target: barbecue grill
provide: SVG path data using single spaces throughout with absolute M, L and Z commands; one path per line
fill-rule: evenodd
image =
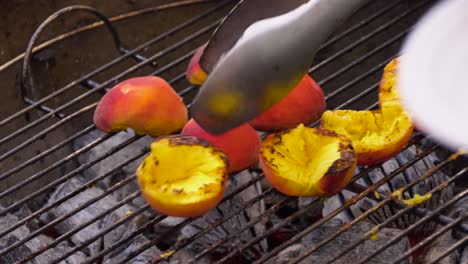
M 197 48 L 204 43 L 237 1 L 209 1 L 185 0 L 148 8 L 113 17 L 107 17 L 96 9 L 85 6 L 71 6 L 60 10 L 50 16 L 37 28 L 24 53 L 0 66 L 0 74 L 11 74 L 6 70 L 16 66 L 19 82 L 17 86 L 3 89 L 17 89 L 23 104 L 20 109 L 11 109 L 1 114 L 0 129 L 0 263 L 324 263 L 468 263 L 467 178 L 468 165 L 459 154 L 450 152 L 420 132 L 415 132 L 408 147 L 397 156 L 380 165 L 359 168 L 348 186 L 333 197 L 322 198 L 286 197 L 268 186 L 260 169 L 251 169 L 231 176 L 228 191 L 220 205 L 204 216 L 184 219 L 164 216 L 153 211 L 142 199 L 136 183 L 135 168 L 149 151 L 148 147 L 153 138 L 134 135 L 131 131 L 109 134 L 98 131 L 92 122 L 92 114 L 101 96 L 117 82 L 134 76 L 157 75 L 168 80 L 189 105 L 198 88 L 185 80 L 185 67 Z M 437 1 L 379 0 L 372 1 L 361 9 L 322 45 L 309 72 L 325 91 L 328 109 L 374 109 L 378 107 L 377 92 L 383 67 L 398 54 L 401 43 L 419 17 Z M 40 76 L 54 75 L 40 59 L 47 58 L 47 51 L 66 43 L 74 45 L 66 51 L 69 57 L 82 46 L 71 41 L 98 30 L 102 34 L 108 34 L 108 50 L 95 50 L 96 56 L 101 53 L 112 54 L 113 60 L 92 64 L 89 72 L 76 72 L 56 83 Z M 194 7 L 199 13 L 186 17 L 182 23 L 163 25 L 165 32 L 159 32 L 137 47 L 126 47 L 118 24 L 143 16 L 153 16 Z M 92 23 L 72 29 L 58 36 L 39 42 L 44 31 L 58 21 L 66 20 L 77 14 L 84 14 L 95 19 Z M 417 194 L 427 198 L 419 203 L 408 203 Z

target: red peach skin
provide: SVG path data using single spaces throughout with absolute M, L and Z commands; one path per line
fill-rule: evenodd
M 229 163 L 229 173 L 237 172 L 250 167 L 258 162 L 258 155 L 261 143 L 261 139 L 253 128 L 247 124 L 242 125 L 222 134 L 216 135 L 210 134 L 198 125 L 195 120 L 191 119 L 184 127 L 181 134 L 195 136 L 204 139 L 220 149 L 227 155 Z
M 181 129 L 188 120 L 188 111 L 181 98 L 166 81 L 161 78 L 152 76 L 147 76 L 128 79 L 116 85 L 103 96 L 96 109 L 94 115 L 94 124 L 101 130 L 107 132 L 116 132 L 132 128 L 136 134 L 142 135 L 147 134 L 155 137 L 172 133 Z
M 326 109 L 326 104 L 324 94 L 321 88 L 309 75 L 306 75 L 297 86 L 283 99 L 268 110 L 249 122 L 250 125 L 254 128 L 261 131 L 277 132 L 282 130 L 295 128 L 299 124 L 309 125 L 320 118 L 322 114 Z

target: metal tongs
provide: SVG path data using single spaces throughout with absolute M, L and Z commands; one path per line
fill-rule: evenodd
M 282 99 L 294 88 L 307 72 L 311 65 L 316 52 L 324 41 L 352 14 L 369 0 L 310 0 L 283 14 L 260 20 L 248 26 L 232 48 L 219 58 L 200 89 L 191 108 L 191 113 L 194 119 L 207 131 L 214 134 L 223 133 L 252 119 L 267 110 Z M 259 10 L 249 10 L 254 13 Z

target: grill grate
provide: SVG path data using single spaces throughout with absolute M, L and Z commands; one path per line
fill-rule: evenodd
M 236 1 L 181 1 L 107 19 L 96 10 L 86 7 L 75 6 L 59 11 L 43 23 L 35 33 L 25 53 L 0 67 L 0 72 L 23 59 L 21 96 L 27 106 L 6 116 L 0 122 L 1 169 L 0 180 L 7 187 L 0 192 L 0 202 L 11 196 L 21 196 L 0 209 L 0 218 L 13 213 L 43 196 L 47 196 L 60 185 L 107 161 L 130 147 L 138 148 L 137 152 L 115 163 L 103 173 L 84 182 L 77 188 L 54 201 L 34 210 L 31 214 L 0 231 L 0 240 L 20 228 L 40 219 L 45 214 L 88 189 L 112 178 L 122 169 L 140 159 L 148 153 L 148 147 L 134 147 L 145 137 L 131 136 L 109 148 L 91 161 L 79 164 L 68 170 L 64 168 L 85 154 L 115 138 L 116 134 L 101 134 L 77 150 L 69 151 L 67 156 L 54 160 L 33 173 L 23 172 L 84 136 L 91 135 L 95 128 L 90 118 L 100 97 L 111 85 L 134 74 L 160 75 L 168 79 L 188 104 L 193 97 L 197 87 L 186 84 L 184 72 L 185 66 L 199 44 L 206 40 Z M 318 198 L 294 211 L 220 257 L 216 256 L 213 262 L 222 263 L 239 261 L 261 263 L 270 261 L 287 248 L 301 242 L 305 236 L 327 224 L 341 213 L 347 212 L 354 218 L 331 235 L 289 259 L 290 263 L 299 263 L 360 223 L 367 221 L 377 212 L 386 208 L 393 211 L 392 215 L 354 239 L 351 243 L 327 258 L 323 263 L 333 263 L 370 239 L 391 224 L 409 215 L 418 217 L 380 247 L 355 261 L 366 263 L 408 235 L 430 222 L 440 224 L 441 228 L 421 240 L 388 263 L 400 263 L 410 258 L 448 231 L 460 232 L 464 235 L 431 262 L 436 263 L 453 252 L 462 250 L 467 241 L 468 224 L 464 223 L 468 215 L 466 211 L 457 217 L 450 216 L 447 210 L 467 196 L 468 190 L 464 189 L 443 201 L 434 209 L 407 206 L 399 200 L 398 193 L 413 193 L 412 187 L 431 179 L 439 172 L 450 167 L 459 155 L 445 155 L 444 159 L 391 193 L 382 192 L 382 188 L 429 156 L 441 151 L 441 147 L 433 143 L 423 148 L 412 158 L 374 182 L 369 179 L 372 172 L 386 170 L 381 166 L 366 167 L 356 174 L 346 189 L 354 193 L 350 199 L 339 193 L 343 203 L 330 213 L 298 231 L 277 246 L 269 246 L 266 252 L 255 256 L 254 248 L 291 223 L 298 220 L 324 201 Z M 376 95 L 383 67 L 396 56 L 401 42 L 419 16 L 432 5 L 435 1 L 409 1 L 399 0 L 386 4 L 382 1 L 372 1 L 364 9 L 377 10 L 370 16 L 352 18 L 349 25 L 334 35 L 321 47 L 314 65 L 309 72 L 325 90 L 328 107 L 337 108 L 375 109 L 378 105 Z M 106 26 L 113 36 L 114 44 L 121 55 L 39 99 L 35 99 L 30 92 L 37 85 L 31 81 L 32 69 L 30 65 L 33 53 L 102 25 Z M 123 47 L 117 31 L 112 23 L 156 11 L 182 7 L 193 4 L 209 6 L 206 10 L 135 48 L 130 50 Z M 88 253 L 85 263 L 99 263 L 107 256 L 163 222 L 168 216 L 156 215 L 146 204 L 136 208 L 120 219 L 89 238 L 74 244 L 50 263 L 59 263 L 101 239 L 114 230 L 146 214 L 152 214 L 149 219 L 111 245 L 95 253 Z M 67 213 L 43 224 L 19 240 L 0 248 L 0 259 L 40 235 L 46 234 L 71 217 L 131 184 L 135 184 L 135 174 L 131 174 L 116 182 L 99 195 L 91 198 Z M 164 262 L 193 243 L 265 199 L 279 194 L 270 187 L 221 218 L 209 223 L 208 227 L 172 245 L 154 259 L 155 263 Z M 280 196 L 274 203 L 240 227 L 195 254 L 188 263 L 195 263 L 213 255 L 214 251 L 252 229 L 258 224 L 272 218 L 297 198 Z M 65 233 L 55 236 L 52 241 L 23 257 L 18 263 L 27 263 L 56 247 L 78 233 L 140 197 L 140 192 L 136 191 Z M 75 11 L 86 11 L 97 15 L 102 21 L 71 31 L 37 46 L 35 42 L 44 29 L 60 16 L 66 16 Z M 115 263 L 126 263 L 173 234 L 192 224 L 196 219 L 185 219 L 166 231 L 150 239 Z M 435 184 L 425 192 L 435 197 L 451 188 L 456 181 L 466 180 L 466 165 L 439 183 Z M 248 188 L 261 185 L 263 178 L 261 171 L 254 169 L 248 171 L 252 178 L 224 196 L 221 204 L 228 202 Z M 364 199 L 371 199 L 376 203 L 356 217 L 350 208 Z M 428 140 L 424 135 L 415 133 L 407 149 L 424 144 Z M 40 153 L 30 155 L 28 151 L 41 141 L 50 142 L 50 147 Z M 50 138 L 51 134 L 68 126 L 77 128 L 63 138 Z M 111 68 L 130 60 L 132 65 L 117 74 L 110 73 Z M 18 127 L 16 121 L 33 114 L 39 116 Z M 33 189 L 22 196 L 18 194 L 23 188 L 34 185 Z M 178 52 L 177 56 L 160 66 L 159 62 L 170 56 Z M 59 177 L 49 179 L 50 174 L 59 171 Z M 13 179 L 22 174 L 26 175 L 12 184 Z M 361 180 L 367 180 L 369 184 L 363 185 Z M 108 76 L 100 81 L 102 75 Z M 231 177 L 239 178 L 240 174 Z

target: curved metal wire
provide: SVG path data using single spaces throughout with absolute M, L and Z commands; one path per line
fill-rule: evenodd
M 108 19 L 110 22 L 114 22 L 153 12 L 156 12 L 168 9 L 209 2 L 212 2 L 216 0 L 184 0 L 175 2 L 142 9 L 111 17 Z M 56 37 L 46 41 L 32 48 L 32 54 L 40 51 L 54 44 L 73 36 L 86 31 L 97 28 L 104 25 L 103 21 L 99 21 L 80 27 L 76 29 L 60 35 Z M 25 53 L 21 53 L 12 59 L 0 65 L 0 72 L 1 72 L 18 62 L 25 57 Z
M 50 24 L 62 16 L 71 12 L 81 11 L 92 14 L 100 19 L 104 24 L 111 34 L 115 47 L 120 51 L 122 50 L 121 41 L 119 36 L 116 30 L 112 25 L 108 18 L 100 12 L 94 8 L 88 6 L 78 5 L 74 5 L 72 6 L 66 7 L 56 12 L 49 16 L 46 20 L 42 22 L 33 34 L 27 46 L 24 57 L 20 73 L 20 94 L 24 101 L 27 96 L 27 84 L 31 90 L 33 88 L 33 84 L 27 81 L 31 79 L 29 77 L 29 64 L 31 59 L 32 51 L 37 40 L 41 34 L 45 29 Z

